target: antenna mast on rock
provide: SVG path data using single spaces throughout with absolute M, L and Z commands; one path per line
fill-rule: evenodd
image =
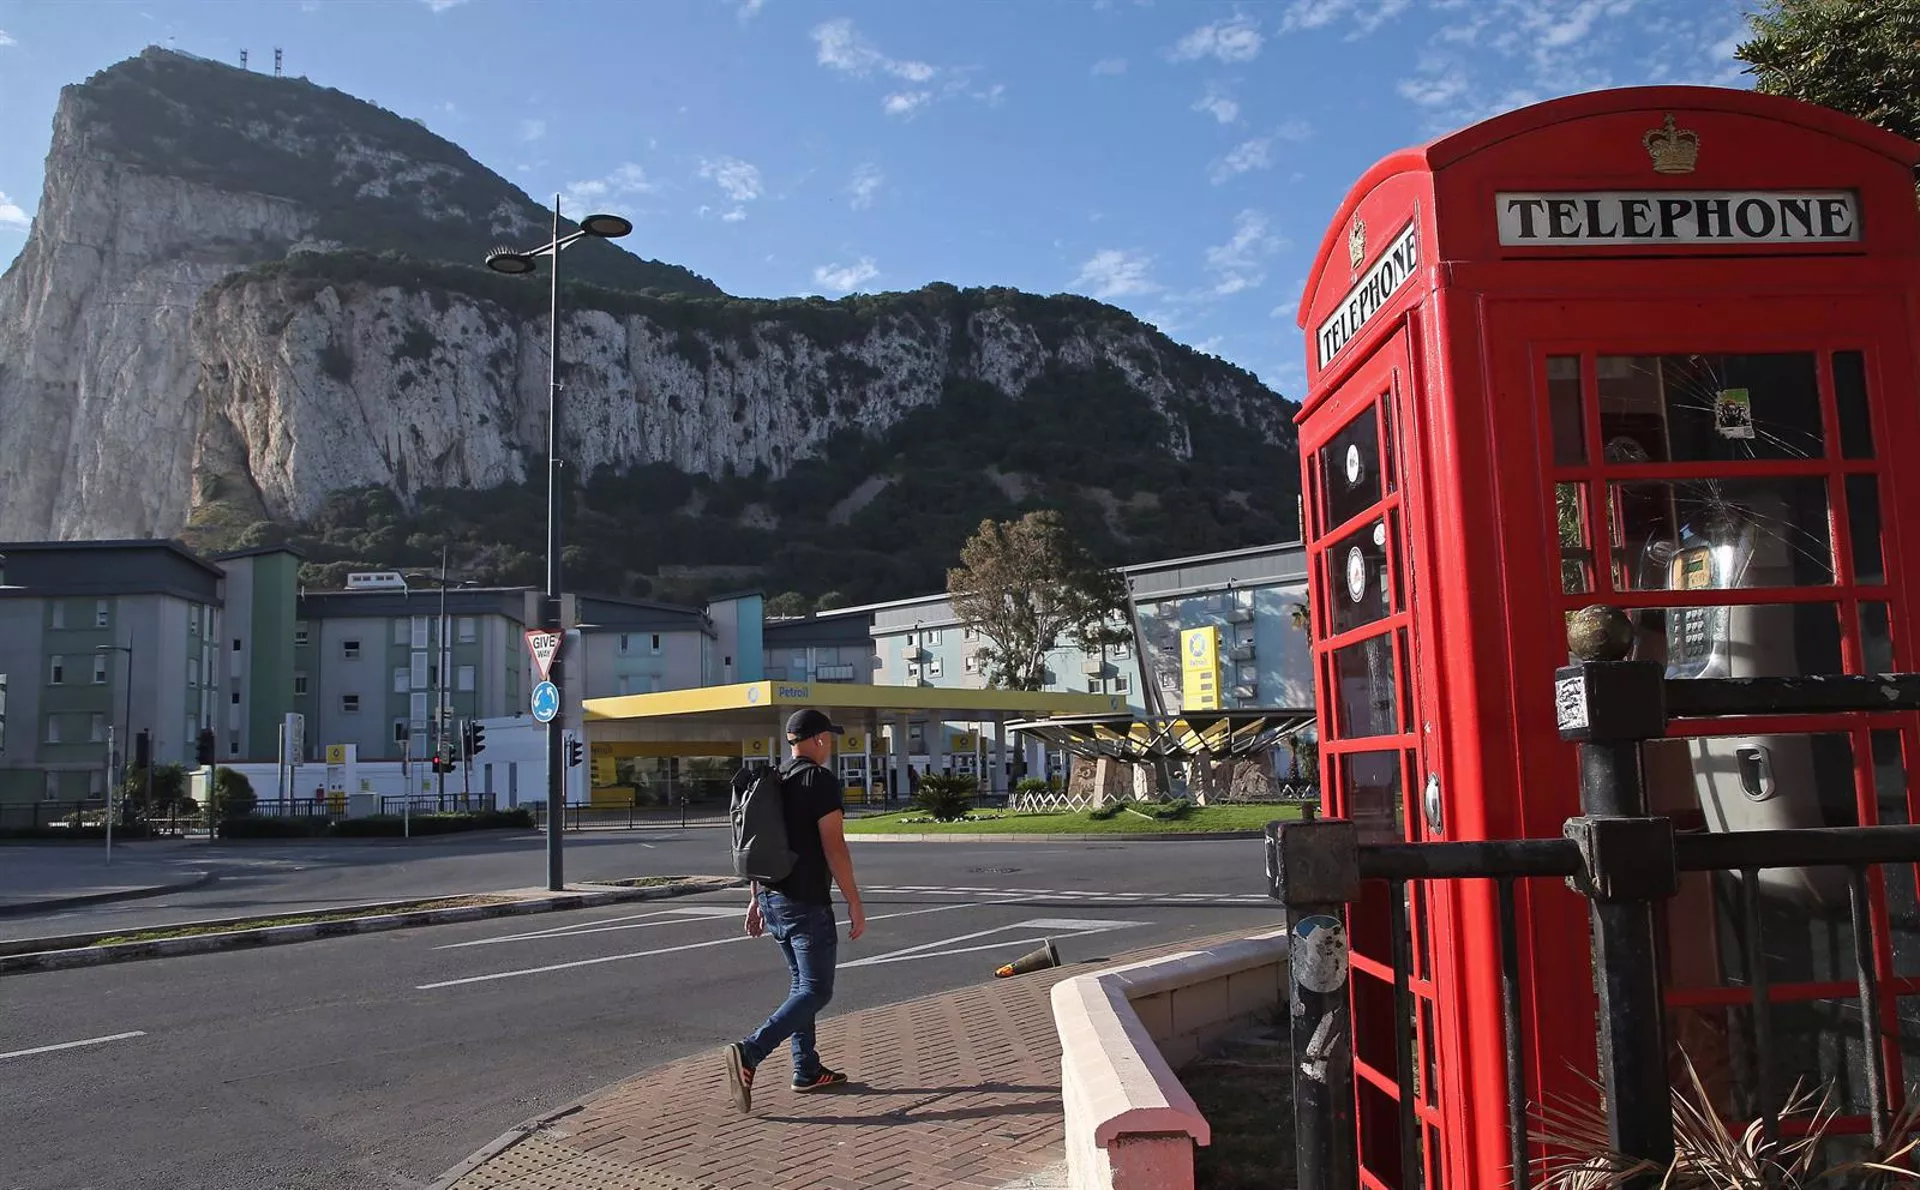
M 282 77 L 283 51 L 280 47 L 274 47 L 274 76 L 277 78 Z
M 240 52 L 240 68 L 244 71 L 248 70 L 249 51 L 243 48 Z

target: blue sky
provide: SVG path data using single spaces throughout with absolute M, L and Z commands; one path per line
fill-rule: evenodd
M 270 70 L 275 45 L 286 50 L 286 70 L 420 119 L 541 200 L 561 190 L 569 215 L 600 207 L 634 219 L 633 250 L 690 267 L 742 297 L 907 289 L 933 281 L 1084 293 L 1128 308 L 1176 338 L 1243 365 L 1291 397 L 1302 389 L 1303 336 L 1292 320 L 1311 254 L 1347 186 L 1380 155 L 1510 108 L 1583 89 L 1664 82 L 1750 85 L 1731 56 L 1750 0 L 1288 0 L 1238 4 L 1175 0 L 69 0 L 0 0 L 0 265 L 18 254 L 37 196 L 58 89 L 155 43 Z

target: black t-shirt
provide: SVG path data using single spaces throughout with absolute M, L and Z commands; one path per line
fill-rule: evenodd
M 820 837 L 819 820 L 829 814 L 843 809 L 843 786 L 839 777 L 827 768 L 795 758 L 781 768 L 785 778 L 782 801 L 789 846 L 796 856 L 795 866 L 786 879 L 768 885 L 774 890 L 792 899 L 813 904 L 831 904 L 830 885 L 831 876 Z

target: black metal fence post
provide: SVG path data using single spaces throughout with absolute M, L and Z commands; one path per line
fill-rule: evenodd
M 1356 825 L 1348 820 L 1273 821 L 1265 827 L 1267 868 L 1271 896 L 1284 904 L 1290 939 L 1289 968 L 1296 1168 L 1298 1190 L 1353 1190 L 1358 1180 L 1354 1104 L 1352 1033 L 1348 984 L 1349 962 L 1344 910 L 1360 896 L 1359 840 Z
M 1655 930 L 1656 904 L 1677 892 L 1678 879 L 1671 821 L 1649 816 L 1641 755 L 1642 741 L 1665 735 L 1664 670 L 1657 662 L 1624 660 L 1634 642 L 1631 622 L 1616 608 L 1593 607 L 1576 614 L 1569 631 L 1570 646 L 1582 662 L 1556 672 L 1556 712 L 1561 737 L 1579 741 L 1582 816 L 1567 821 L 1563 832 L 1579 846 L 1583 871 L 1573 882 L 1590 900 L 1594 981 L 1599 1003 L 1599 1060 L 1613 1150 L 1667 1170 L 1674 1156 L 1665 1016 Z M 1644 1174 L 1624 1184 L 1632 1190 L 1659 1185 L 1660 1174 Z

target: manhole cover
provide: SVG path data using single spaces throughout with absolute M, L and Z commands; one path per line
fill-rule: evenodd
M 970 874 L 1010 874 L 1018 872 L 1020 869 L 1012 867 L 973 867 L 965 870 Z

